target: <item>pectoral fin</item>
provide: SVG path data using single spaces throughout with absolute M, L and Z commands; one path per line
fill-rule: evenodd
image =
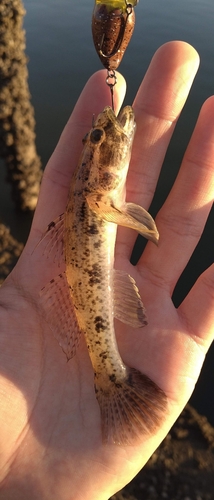
M 136 204 L 132 203 L 125 203 L 125 210 L 129 217 L 133 218 L 136 222 L 137 223 L 139 223 L 141 228 L 143 228 L 138 232 L 141 234 L 152 241 L 157 245 L 159 240 L 159 234 L 154 220 L 150 214 L 142 207 Z
M 134 279 L 124 271 L 114 270 L 113 282 L 114 284 L 114 316 L 122 322 L 127 324 L 133 327 L 138 328 L 147 325 L 147 320 L 145 310 L 139 292 L 138 288 Z
M 159 234 L 155 223 L 151 215 L 144 209 L 138 205 L 131 203 L 124 203 L 122 207 L 118 208 L 104 199 L 98 200 L 97 194 L 91 194 L 87 196 L 87 202 L 90 208 L 102 218 L 108 222 L 112 222 L 116 224 L 134 229 L 140 233 L 141 235 L 157 244 L 159 239 Z

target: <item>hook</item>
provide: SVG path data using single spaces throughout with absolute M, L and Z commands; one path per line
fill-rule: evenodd
M 109 70 L 116 70 L 120 63 L 131 38 L 134 29 L 135 21 L 134 5 L 136 5 L 137 0 L 118 0 L 119 7 L 116 7 L 116 0 L 114 3 L 114 8 L 108 9 L 105 3 L 95 5 L 92 18 L 92 32 L 95 48 L 100 59 L 105 68 Z M 120 7 L 123 2 L 124 7 Z M 103 0 L 103 2 L 107 2 L 107 0 Z
M 125 20 L 122 11 L 120 16 L 117 17 L 120 17 L 122 22 L 121 23 L 120 29 L 117 40 L 113 49 L 111 53 L 107 54 L 104 53 L 102 49 L 105 39 L 105 33 L 103 33 L 102 39 L 101 39 L 99 52 L 100 56 L 104 57 L 105 58 L 110 58 L 116 55 L 120 48 L 123 41 L 126 28 L 128 20 L 128 18 L 132 13 L 133 9 L 132 4 L 128 3 L 127 4 L 127 0 L 125 0 L 126 8 L 126 13 L 127 15 Z

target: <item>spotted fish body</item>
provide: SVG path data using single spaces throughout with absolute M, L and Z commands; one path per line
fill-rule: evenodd
M 154 432 L 163 418 L 166 407 L 166 396 L 149 378 L 132 368 L 127 367 L 123 362 L 119 353 L 115 337 L 114 322 L 115 317 L 121 321 L 134 327 L 140 327 L 147 324 L 144 308 L 135 281 L 123 271 L 114 269 L 114 253 L 117 225 L 133 228 L 155 243 L 158 241 L 158 232 L 152 217 L 142 208 L 134 204 L 125 202 L 125 184 L 130 158 L 135 129 L 134 113 L 130 106 L 125 106 L 117 117 L 110 107 L 106 107 L 97 117 L 91 130 L 84 140 L 84 147 L 75 173 L 71 182 L 66 210 L 64 216 L 60 216 L 58 222 L 49 225 L 48 232 L 63 234 L 63 243 L 66 263 L 65 280 L 71 307 L 71 312 L 76 318 L 74 331 L 78 330 L 84 333 L 94 372 L 95 392 L 100 408 L 103 441 L 121 444 L 129 444 L 142 435 Z M 70 339 L 74 334 L 66 330 L 66 325 L 60 338 L 60 332 L 55 334 L 69 359 L 74 353 L 70 346 Z M 70 313 L 66 307 L 66 317 Z M 59 229 L 63 223 L 63 231 Z

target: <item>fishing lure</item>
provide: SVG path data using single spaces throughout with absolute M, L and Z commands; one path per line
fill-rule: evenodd
M 92 32 L 94 44 L 98 55 L 105 68 L 110 71 L 117 69 L 121 61 L 133 33 L 135 22 L 135 15 L 133 6 L 137 4 L 137 0 L 133 0 L 129 3 L 125 0 L 106 0 L 104 1 L 96 0 L 92 18 Z
M 107 70 L 107 75 L 106 82 L 110 88 L 112 96 L 112 108 L 114 108 L 113 103 L 113 88 L 117 81 L 115 71 L 118 67 L 121 61 L 132 36 L 135 24 L 135 19 L 134 6 L 138 4 L 138 0 L 130 0 L 129 2 L 126 0 L 95 0 L 95 5 L 92 17 L 92 32 L 95 49 L 102 63 Z

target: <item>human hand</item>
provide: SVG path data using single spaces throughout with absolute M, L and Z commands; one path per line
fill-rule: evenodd
M 160 236 L 158 249 L 149 241 L 137 266 L 133 268 L 129 260 L 136 235 L 130 230 L 119 227 L 116 251 L 116 268 L 125 270 L 135 277 L 147 312 L 149 326 L 138 331 L 116 324 L 117 341 L 122 358 L 127 365 L 136 368 L 156 382 L 167 395 L 168 405 L 165 421 L 155 435 L 146 438 L 135 445 L 126 447 L 102 444 L 99 408 L 94 394 L 93 373 L 83 337 L 75 357 L 68 363 L 42 314 L 39 303 L 39 290 L 59 272 L 56 265 L 44 258 L 42 245 L 35 248 L 48 224 L 64 211 L 71 177 L 82 147 L 81 140 L 90 127 L 92 115 L 96 115 L 110 102 L 103 72 L 97 72 L 88 82 L 61 137 L 58 145 L 45 170 L 39 201 L 28 242 L 17 265 L 0 290 L 1 351 L 0 370 L 1 409 L 0 462 L 1 479 L 0 498 L 68 500 L 72 498 L 81 499 L 105 500 L 131 480 L 142 467 L 165 436 L 191 395 L 207 350 L 213 339 L 214 310 L 213 305 L 213 288 L 214 270 L 213 266 L 202 275 L 178 309 L 174 307 L 171 298 L 173 290 L 201 235 L 213 200 L 214 161 L 214 99 L 210 98 L 204 105 L 183 161 L 177 180 L 156 220 Z M 161 47 L 154 57 L 134 102 L 137 127 L 127 184 L 127 199 L 148 209 L 152 199 L 161 165 L 178 117 L 186 99 L 198 65 L 198 57 L 193 48 L 183 42 L 172 42 Z M 123 77 L 118 77 L 115 95 L 116 111 L 120 108 L 125 91 Z

